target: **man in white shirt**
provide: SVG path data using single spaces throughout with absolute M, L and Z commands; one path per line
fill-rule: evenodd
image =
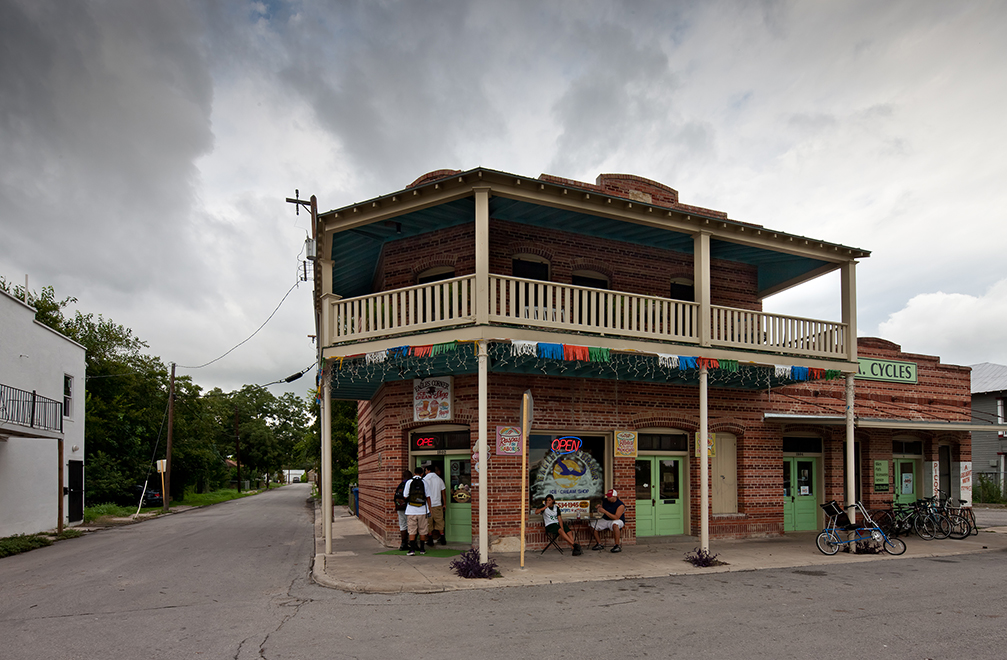
M 444 481 L 437 472 L 438 466 L 427 462 L 424 466 L 426 472 L 424 479 L 431 506 L 431 531 L 430 542 L 432 546 L 438 542 L 442 545 L 446 545 L 445 532 L 445 521 L 446 487 Z
M 420 554 L 425 554 L 425 546 L 424 539 L 428 534 L 427 517 L 430 511 L 430 499 L 426 492 L 425 484 L 422 477 L 424 469 L 418 466 L 414 472 L 415 476 L 404 485 L 404 495 L 407 501 L 406 514 L 410 548 L 406 555 L 414 556 L 418 550 Z M 419 544 L 417 549 L 417 538 Z

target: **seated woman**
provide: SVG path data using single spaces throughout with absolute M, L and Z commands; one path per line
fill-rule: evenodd
M 542 514 L 546 533 L 554 538 L 559 537 L 571 545 L 573 555 L 577 556 L 582 554 L 581 546 L 577 544 L 571 534 L 569 525 L 562 521 L 562 516 L 552 494 L 546 496 L 543 505 L 539 508 L 535 510 L 535 514 Z

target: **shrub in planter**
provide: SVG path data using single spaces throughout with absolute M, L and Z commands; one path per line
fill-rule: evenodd
M 481 563 L 478 550 L 473 548 L 458 557 L 449 564 L 449 568 L 461 577 L 466 578 L 484 578 L 488 579 L 500 576 L 495 560 L 491 560 L 486 563 Z

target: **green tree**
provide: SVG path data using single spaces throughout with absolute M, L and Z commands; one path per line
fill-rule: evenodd
M 335 504 L 346 504 L 350 485 L 357 482 L 358 474 L 357 451 L 358 444 L 357 431 L 357 401 L 333 400 L 331 406 L 332 464 L 332 477 L 333 499 Z M 321 468 L 320 408 L 318 398 L 312 398 L 309 408 L 313 421 L 300 446 L 300 450 L 308 461 Z

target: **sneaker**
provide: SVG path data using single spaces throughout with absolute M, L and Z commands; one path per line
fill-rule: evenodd
M 438 540 L 439 545 L 446 546 L 446 540 L 444 536 L 442 535 Z
M 573 548 L 572 555 L 575 556 L 579 556 L 582 554 L 582 550 L 580 545 L 579 544 L 575 544 Z
M 415 554 L 416 554 L 414 550 L 410 549 L 407 553 L 407 556 L 415 556 Z
M 619 545 L 615 545 L 611 550 L 612 553 L 618 553 L 622 551 L 621 546 Z
M 591 550 L 596 551 L 604 550 L 605 546 L 601 544 L 595 544 L 591 549 Z

